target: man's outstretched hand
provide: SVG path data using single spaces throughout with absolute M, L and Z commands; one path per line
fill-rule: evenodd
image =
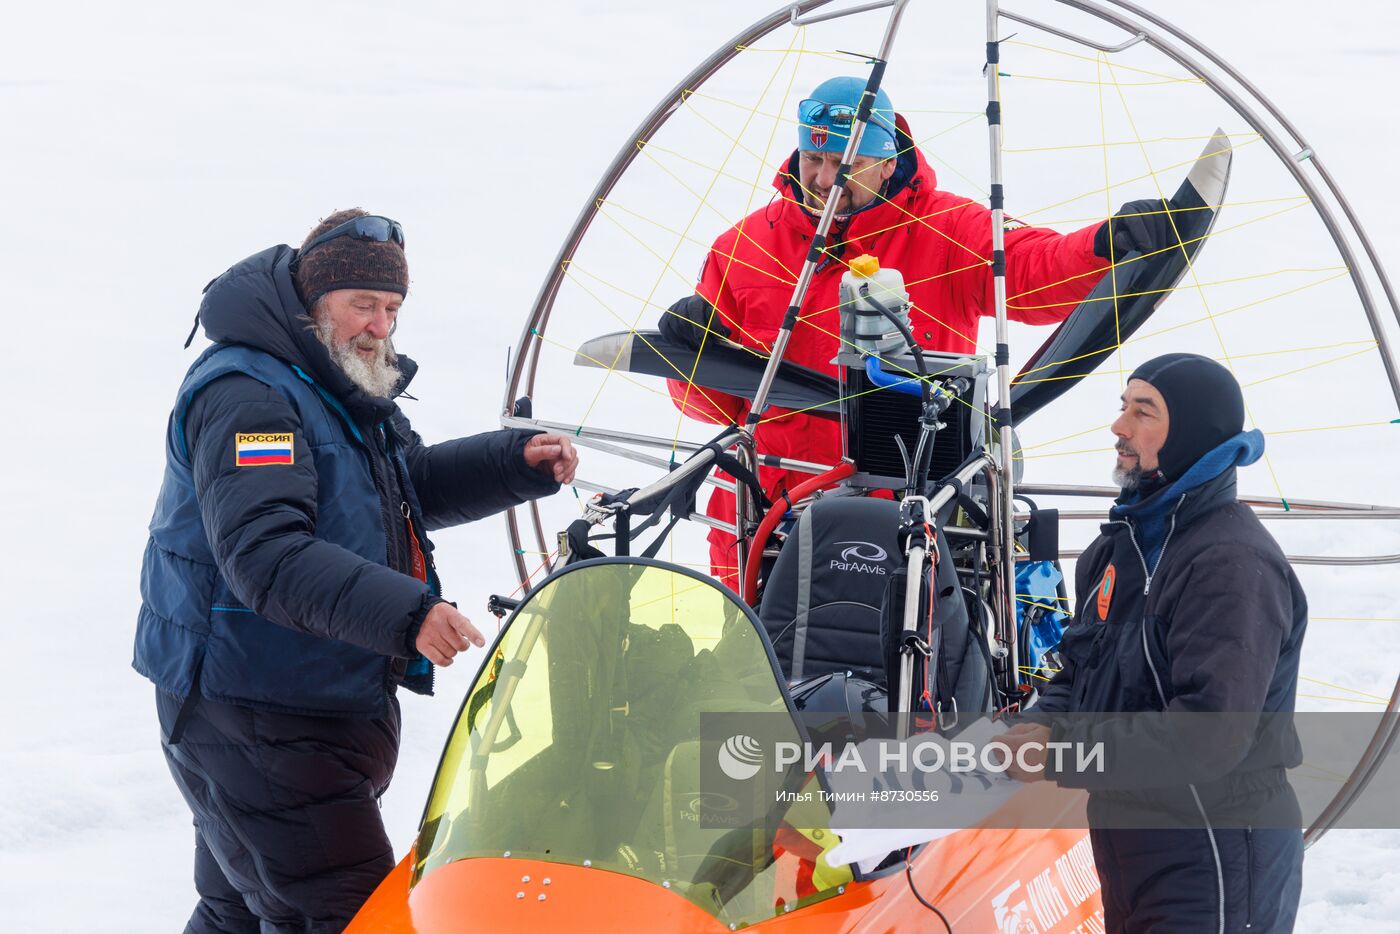
M 558 483 L 568 484 L 573 481 L 578 463 L 578 454 L 571 441 L 566 436 L 555 434 L 537 434 L 528 440 L 524 448 L 524 458 L 528 466 L 550 476 Z
M 457 653 L 468 649 L 471 644 L 481 648 L 485 643 L 484 638 L 468 619 L 449 603 L 443 602 L 431 607 L 420 628 L 415 644 L 417 651 L 436 665 L 449 666 Z

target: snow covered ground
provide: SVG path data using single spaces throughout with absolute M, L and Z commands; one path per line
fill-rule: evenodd
M 8 10 L 0 77 L 0 266 L 14 351 L 7 381 L 23 406 L 11 416 L 12 454 L 0 461 L 5 539 L 2 549 L 4 750 L 0 772 L 0 930 L 44 932 L 147 932 L 179 929 L 192 904 L 190 819 L 159 754 L 149 685 L 128 668 L 140 556 L 162 462 L 161 440 L 172 395 L 195 350 L 181 351 L 202 286 L 235 260 L 275 242 L 293 242 L 330 210 L 357 204 L 399 218 L 407 230 L 414 288 L 401 322 L 399 346 L 423 365 L 411 414 L 423 435 L 436 439 L 493 427 L 505 353 L 564 232 L 618 145 L 655 100 L 703 55 L 769 8 L 752 0 L 710 0 L 702 6 L 648 2 L 496 4 L 327 2 L 206 5 L 140 0 L 129 3 L 27 4 Z M 1400 11 L 1381 1 L 1325 6 L 1293 0 L 1265 5 L 1176 0 L 1168 14 L 1241 67 L 1315 143 L 1387 257 L 1400 255 L 1394 158 L 1400 136 L 1386 103 L 1400 73 Z M 1300 931 L 1400 931 L 1400 832 L 1338 831 L 1308 853 Z M 401 852 L 410 843 L 445 733 L 476 660 L 445 671 L 437 699 L 406 698 L 399 776 L 384 802 L 385 820 Z M 465 609 L 514 586 L 500 520 L 437 536 L 442 574 Z M 1367 652 L 1346 639 L 1325 667 L 1387 694 L 1399 658 L 1393 634 L 1387 651 Z M 959 66 L 976 72 L 982 52 L 979 44 L 960 51 Z M 1323 658 L 1329 630 L 1318 624 L 1309 639 Z

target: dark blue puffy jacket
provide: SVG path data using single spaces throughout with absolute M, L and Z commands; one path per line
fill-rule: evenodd
M 197 676 L 204 697 L 253 707 L 304 714 L 382 717 L 395 684 L 430 694 L 431 666 L 412 649 L 423 617 L 441 598 L 426 531 L 473 520 L 557 490 L 558 484 L 524 465 L 523 448 L 529 432 L 498 431 L 430 446 L 423 444 L 393 400 L 367 396 L 349 381 L 316 338 L 289 275 L 295 251 L 280 245 L 238 263 L 208 286 L 199 316 L 213 345 L 193 364 L 179 391 L 166 434 L 167 463 L 143 564 L 134 667 L 166 692 L 188 694 Z M 292 464 L 236 465 L 237 434 L 292 434 Z M 427 558 L 427 583 L 411 577 L 410 528 Z M 400 356 L 401 392 L 417 366 Z

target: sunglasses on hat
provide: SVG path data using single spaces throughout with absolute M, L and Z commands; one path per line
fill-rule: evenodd
M 845 104 L 833 104 L 815 99 L 805 99 L 798 104 L 799 119 L 803 124 L 810 125 L 825 124 L 837 127 L 849 128 L 855 120 L 858 110 L 856 106 Z M 885 115 L 886 111 L 872 110 L 870 122 L 887 129 L 891 122 Z
M 402 248 L 405 244 L 403 229 L 397 221 L 381 216 L 372 215 L 353 218 L 327 231 L 314 239 L 300 251 L 303 256 L 315 248 L 332 240 L 344 237 L 350 237 L 359 240 L 381 242 L 394 242 Z

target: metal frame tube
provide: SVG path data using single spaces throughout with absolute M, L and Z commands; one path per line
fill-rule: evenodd
M 735 526 L 699 513 L 690 513 L 687 518 L 702 525 L 730 532 L 735 532 Z M 573 485 L 580 489 L 585 491 L 612 495 L 621 492 L 615 488 L 604 485 L 576 479 Z
M 1145 40 L 1145 33 L 1139 32 L 1133 37 L 1121 43 L 1111 46 L 1103 44 L 1025 16 L 1019 15 L 1003 9 L 998 14 L 1003 18 L 1039 29 L 1052 35 L 1110 54 L 1123 51 Z
M 922 545 L 911 543 L 907 553 L 905 597 L 902 632 L 906 636 L 912 632 L 917 632 L 918 617 L 927 551 Z M 898 713 L 909 714 L 912 710 L 914 660 L 912 648 L 904 644 L 901 648 L 898 706 Z M 907 722 L 901 718 L 900 723 Z
M 747 570 L 750 547 L 748 532 L 758 524 L 758 507 L 745 484 L 737 483 L 735 491 L 735 524 L 736 528 L 735 543 L 736 585 L 740 594 L 745 592 Z M 738 440 L 736 455 L 739 463 L 757 475 L 756 462 L 756 450 L 751 436 L 743 433 Z
M 1294 511 L 1272 510 L 1260 511 L 1256 510 L 1255 515 L 1262 521 L 1295 520 L 1353 520 L 1358 519 L 1376 521 L 1391 519 L 1400 519 L 1400 510 L 1362 510 Z M 1109 517 L 1106 512 L 1089 510 L 1059 510 L 1060 520 L 1089 520 L 1103 522 Z M 1017 520 L 1029 519 L 1030 513 L 1017 513 Z
M 821 14 L 802 17 L 794 6 L 790 19 L 790 24 L 794 26 L 804 26 L 892 6 L 898 0 L 873 0 L 875 1 L 853 7 Z
M 998 638 L 1008 653 L 1005 689 L 1014 696 L 1019 677 L 1018 634 L 1015 622 L 1015 533 L 1013 440 L 1010 408 L 1012 374 L 1010 361 L 1005 248 L 1004 186 L 1002 156 L 1003 143 L 999 93 L 999 0 L 987 0 L 986 31 L 987 62 L 984 67 L 987 82 L 992 236 L 992 257 L 996 342 L 996 364 L 999 412 L 997 418 L 1000 477 L 998 524 L 1001 529 L 1001 581 L 1005 599 L 1002 613 L 998 614 L 999 626 Z
M 1381 725 L 1373 736 L 1357 765 L 1353 770 L 1343 788 L 1304 833 L 1304 847 L 1310 846 L 1331 829 L 1360 794 L 1387 758 L 1400 732 L 1400 717 L 1395 713 L 1400 707 L 1400 679 L 1397 679 Z
M 1284 555 L 1289 564 L 1319 566 L 1357 567 L 1378 566 L 1392 564 L 1400 564 L 1400 554 L 1392 555 L 1344 556 L 1300 555 Z M 1058 552 L 1058 558 L 1064 560 L 1077 559 L 1083 554 L 1083 550 L 1066 549 Z
M 569 262 L 591 225 L 600 205 L 608 196 L 622 174 L 637 156 L 641 148 L 682 104 L 687 93 L 702 85 L 745 47 L 798 16 L 825 5 L 832 0 L 794 0 L 743 30 L 721 46 L 689 73 L 653 108 L 615 155 L 571 227 L 537 294 L 531 313 L 522 329 L 502 403 L 503 416 L 511 416 L 514 400 L 524 391 L 524 395 L 533 395 L 539 359 L 539 342 L 532 339 L 535 332 L 545 330 Z M 530 573 L 523 559 L 520 531 L 515 509 L 506 510 L 507 531 L 511 541 L 517 573 L 522 586 L 529 586 Z M 538 506 L 534 501 L 527 505 L 540 551 L 549 554 L 550 544 L 544 531 Z
M 1239 501 L 1253 507 L 1265 507 L 1305 512 L 1314 511 L 1353 511 L 1387 513 L 1398 511 L 1400 507 L 1346 502 L 1303 499 L 1285 501 L 1277 498 L 1244 495 L 1237 497 Z M 1122 492 L 1120 488 L 1103 486 L 1044 484 L 1022 484 L 1019 489 L 1026 495 L 1117 498 Z
M 594 428 L 552 421 L 514 417 L 501 418 L 502 427 L 537 429 L 566 433 L 576 440 L 580 438 L 619 442 L 647 447 L 691 453 L 702 449 L 705 445 L 613 430 Z M 759 458 L 760 465 L 813 474 L 820 474 L 832 470 L 834 466 L 762 454 Z M 638 459 L 633 453 L 617 450 L 618 455 L 631 459 Z M 657 465 L 669 468 L 673 462 L 661 461 Z M 652 460 L 642 460 L 644 464 Z
M 1275 130 L 1258 115 L 1248 101 L 1209 72 L 1201 63 L 1154 30 L 1092 0 L 1056 0 L 1063 5 L 1087 13 L 1128 32 L 1144 34 L 1148 43 L 1200 79 L 1218 95 L 1263 138 L 1307 195 L 1341 254 L 1374 336 L 1396 407 L 1400 411 L 1400 374 L 1389 338 L 1379 318 L 1368 285 L 1360 272 L 1360 265 L 1331 207 L 1311 179 L 1303 173 L 1296 155 Z M 1281 116 L 1276 107 L 1219 56 L 1190 35 L 1128 0 L 1104 0 L 1127 11 L 1164 31 L 1213 63 L 1250 94 L 1301 143 L 1302 139 Z M 1341 206 L 1384 286 L 1396 320 L 1400 324 L 1400 310 L 1378 257 L 1352 211 L 1327 173 L 1319 165 L 1319 170 L 1330 193 Z

